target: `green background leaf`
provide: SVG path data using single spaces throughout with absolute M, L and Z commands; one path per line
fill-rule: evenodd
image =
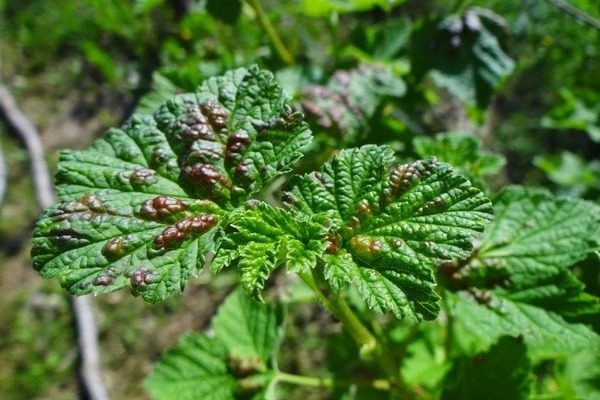
M 212 322 L 215 334 L 227 347 L 231 356 L 244 359 L 258 357 L 266 363 L 270 361 L 273 357 L 279 341 L 281 325 L 283 321 L 283 310 L 272 303 L 268 304 L 260 303 L 254 300 L 241 290 L 237 290 L 229 296 L 219 309 Z
M 229 373 L 227 364 L 228 360 L 228 354 L 226 346 L 219 339 L 212 339 L 198 333 L 191 333 L 181 339 L 178 345 L 168 350 L 144 384 L 154 398 L 164 400 L 195 400 L 199 399 L 216 400 L 233 400 L 237 384 L 236 379 Z
M 596 297 L 584 292 L 584 286 L 569 269 L 576 263 L 582 260 L 598 246 L 595 240 L 600 214 L 597 204 L 571 198 L 555 198 L 546 191 L 513 187 L 502 192 L 495 201 L 496 221 L 487 228 L 478 253 L 468 267 L 460 270 L 453 278 L 472 288 L 450 295 L 452 312 L 461 332 L 456 337 L 462 348 L 484 350 L 501 335 L 522 336 L 532 355 L 543 357 L 551 357 L 585 349 L 598 335 L 588 326 L 579 322 L 589 323 L 588 317 L 598 314 L 600 307 L 600 300 Z
M 527 349 L 521 339 L 509 337 L 502 337 L 491 347 L 489 351 L 471 358 L 465 358 L 457 360 L 453 370 L 448 375 L 444 391 L 441 397 L 442 400 L 478 400 L 482 399 L 497 400 L 524 400 L 528 398 L 532 381 L 529 375 L 530 362 L 527 356 Z

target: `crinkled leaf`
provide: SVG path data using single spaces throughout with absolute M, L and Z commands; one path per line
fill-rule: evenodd
M 233 400 L 237 385 L 235 377 L 228 371 L 228 352 L 226 346 L 218 339 L 212 339 L 198 333 L 193 333 L 182 338 L 177 346 L 168 350 L 146 380 L 145 385 L 154 398 L 164 400 L 195 400 L 199 399 L 214 400 Z
M 318 254 L 322 253 L 325 243 L 325 232 L 328 219 L 320 215 L 308 217 L 301 214 L 294 214 L 281 209 L 274 208 L 262 202 L 254 204 L 250 209 L 231 217 L 231 227 L 236 229 L 226 237 L 221 248 L 211 263 L 211 268 L 214 273 L 231 264 L 237 265 L 241 275 L 241 284 L 248 294 L 260 301 L 263 287 L 271 272 L 279 266 L 285 263 L 290 271 L 308 271 L 316 265 Z
M 326 86 L 309 86 L 304 92 L 301 104 L 310 122 L 315 126 L 341 139 L 346 143 L 356 142 L 357 137 L 367 132 L 369 125 L 369 120 L 386 97 L 402 97 L 406 91 L 406 86 L 403 80 L 387 67 L 376 65 L 361 64 L 358 68 L 348 71 L 337 71 L 332 77 Z
M 44 278 L 56 277 L 71 294 L 102 293 L 126 287 L 150 302 L 156 302 L 182 290 L 190 276 L 196 275 L 204 262 L 204 254 L 217 248 L 222 233 L 218 225 L 228 211 L 259 190 L 272 179 L 287 171 L 300 154 L 299 150 L 310 141 L 311 133 L 299 114 L 293 113 L 285 103 L 286 98 L 270 73 L 253 68 L 236 70 L 207 81 L 193 94 L 180 95 L 167 102 L 153 115 L 135 115 L 120 129 L 112 129 L 86 151 L 62 151 L 57 177 L 58 191 L 61 203 L 45 210 L 34 233 L 33 263 Z
M 516 400 L 524 400 L 529 398 L 532 380 L 529 374 L 531 363 L 527 356 L 527 349 L 521 339 L 509 337 L 503 337 L 485 353 L 470 357 L 462 358 L 456 361 L 454 368 L 448 375 L 441 398 L 443 400 L 478 400 L 482 399 L 497 400 L 511 399 Z
M 478 236 L 491 219 L 491 206 L 489 201 L 463 177 L 454 173 L 451 168 L 432 159 L 392 167 L 393 153 L 388 147 L 365 146 L 359 149 L 344 150 L 319 172 L 300 177 L 285 198 L 290 207 L 308 215 L 325 214 L 334 222 L 328 237 L 324 275 L 335 290 L 350 282 L 356 284 L 363 298 L 370 307 L 382 311 L 392 310 L 398 317 L 410 316 L 418 320 L 434 318 L 439 311 L 431 267 L 437 263 L 467 256 L 472 248 L 471 239 Z
M 258 357 L 266 363 L 272 359 L 274 351 L 279 341 L 280 328 L 283 321 L 282 312 L 275 304 L 266 304 L 255 301 L 242 291 L 238 290 L 230 295 L 220 307 L 212 322 L 215 334 L 227 347 L 231 356 L 243 359 Z
M 486 108 L 492 95 L 501 83 L 511 74 L 514 68 L 514 62 L 503 50 L 497 33 L 503 29 L 505 23 L 502 18 L 488 10 L 473 8 L 460 17 L 451 17 L 445 20 L 434 20 L 423 23 L 414 33 L 411 54 L 414 72 L 425 73 L 429 71 L 435 83 L 467 103 L 480 108 Z
M 310 143 L 312 136 L 307 124 L 303 122 L 301 113 L 293 112 L 287 104 L 287 97 L 270 72 L 251 67 L 247 70 L 242 68 L 229 72 L 222 76 L 211 78 L 204 82 L 195 94 L 181 95 L 163 105 L 155 115 L 159 128 L 168 133 L 169 144 L 178 156 L 178 162 L 181 169 L 180 183 L 197 196 L 208 196 L 226 207 L 237 206 L 261 189 L 274 178 L 290 170 L 293 163 L 302 155 L 300 150 Z
M 416 137 L 413 142 L 415 151 L 419 157 L 429 157 L 434 156 L 458 169 L 463 174 L 479 179 L 497 172 L 501 169 L 505 162 L 502 156 L 481 150 L 481 141 L 472 135 L 457 132 L 438 135 L 434 138 L 422 136 Z

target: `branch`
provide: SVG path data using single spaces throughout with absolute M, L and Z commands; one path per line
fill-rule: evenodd
M 6 191 L 8 176 L 7 166 L 6 165 L 3 151 L 1 145 L 0 146 L 0 206 L 2 205 Z
M 4 86 L 0 84 L 0 110 L 14 130 L 24 143 L 30 158 L 32 177 L 38 205 L 41 209 L 48 207 L 56 201 L 52 182 L 45 158 L 43 144 L 35 127 L 27 117 L 19 109 L 12 95 Z M 80 381 L 84 394 L 92 400 L 109 400 L 108 394 L 101 379 L 101 372 L 99 350 L 97 340 L 97 330 L 90 297 L 71 297 L 71 305 L 75 320 L 78 339 L 78 344 L 81 362 L 79 368 Z
M 259 0 L 248 0 L 248 4 L 254 9 L 258 21 L 261 26 L 269 37 L 276 51 L 283 62 L 289 65 L 295 64 L 294 58 L 285 45 L 263 9 Z
M 600 30 L 600 20 L 593 17 L 581 10 L 562 0 L 545 0 L 549 3 L 568 14 L 574 18 L 578 20 L 595 28 Z
M 0 109 L 9 123 L 24 143 L 30 157 L 32 178 L 36 194 L 38 206 L 43 209 L 53 204 L 55 200 L 52 182 L 44 156 L 44 151 L 43 146 L 36 129 L 26 116 L 20 111 L 12 95 L 4 86 L 0 84 Z

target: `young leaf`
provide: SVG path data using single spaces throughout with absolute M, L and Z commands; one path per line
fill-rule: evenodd
M 220 77 L 209 79 L 193 94 L 180 95 L 162 105 L 153 115 L 135 115 L 120 129 L 112 129 L 86 151 L 68 151 L 61 153 L 57 183 L 61 203 L 44 211 L 34 233 L 33 263 L 44 278 L 58 277 L 60 284 L 73 294 L 104 293 L 127 287 L 150 302 L 156 302 L 182 290 L 190 276 L 196 275 L 204 262 L 204 254 L 217 249 L 221 235 L 220 223 L 228 212 L 262 188 L 274 178 L 289 170 L 291 165 L 301 156 L 300 149 L 310 142 L 311 133 L 299 114 L 292 112 L 286 104 L 285 95 L 270 73 L 253 67 L 234 70 Z
M 498 400 L 512 399 L 517 400 L 524 400 L 529 398 L 532 380 L 529 374 L 530 362 L 527 356 L 527 348 L 519 338 L 503 337 L 487 352 L 470 358 L 457 359 L 454 369 L 449 373 L 441 400 L 477 400 L 481 399 Z
M 221 248 L 211 263 L 211 269 L 216 273 L 222 268 L 231 264 L 236 264 L 241 273 L 241 284 L 248 294 L 258 300 L 262 299 L 261 294 L 263 287 L 271 272 L 279 266 L 285 263 L 290 271 L 308 271 L 317 264 L 317 255 L 321 254 L 325 245 L 325 235 L 328 219 L 321 215 L 308 217 L 302 214 L 295 214 L 274 208 L 262 202 L 256 202 L 250 209 L 231 216 L 231 227 L 236 229 L 226 237 Z
M 228 370 L 228 352 L 226 346 L 218 339 L 211 339 L 200 333 L 191 333 L 181 339 L 178 345 L 168 350 L 146 380 L 145 385 L 154 398 L 165 400 L 193 400 L 197 399 L 218 400 L 233 400 L 237 385 L 235 377 Z
M 342 150 L 338 156 L 324 166 L 322 172 L 300 177 L 285 199 L 292 208 L 307 215 L 326 214 L 333 222 L 328 238 L 324 275 L 336 291 L 346 284 L 354 282 L 369 307 L 383 312 L 391 310 L 400 318 L 408 315 L 418 320 L 436 318 L 438 307 L 431 267 L 440 261 L 466 257 L 472 249 L 471 240 L 482 232 L 486 223 L 491 220 L 491 206 L 489 201 L 463 177 L 454 173 L 451 168 L 432 159 L 392 167 L 393 151 L 387 147 L 365 146 L 359 149 Z

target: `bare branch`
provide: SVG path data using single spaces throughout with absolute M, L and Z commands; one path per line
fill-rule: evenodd
M 2 85 L 0 85 L 0 108 L 3 112 L 6 119 L 23 141 L 30 157 L 32 178 L 36 192 L 37 201 L 40 208 L 45 208 L 53 204 L 55 200 L 52 182 L 45 159 L 43 145 L 35 127 L 27 117 L 19 110 L 11 93 Z
M 43 143 L 35 127 L 27 117 L 19 109 L 13 96 L 4 86 L 0 84 L 0 109 L 7 120 L 24 143 L 30 158 L 32 177 L 38 205 L 42 209 L 50 206 L 56 201 L 52 182 L 45 158 Z M 75 318 L 81 362 L 79 369 L 80 378 L 86 397 L 95 400 L 109 400 L 108 395 L 101 378 L 101 372 L 97 331 L 91 300 L 88 296 L 71 298 L 71 306 Z
M 2 205 L 6 191 L 8 176 L 8 172 L 4 156 L 4 153 L 2 148 L 0 144 L 0 206 Z
M 600 20 L 597 19 L 568 3 L 562 0 L 545 0 L 549 3 L 578 20 L 582 22 L 595 28 L 600 30 Z

